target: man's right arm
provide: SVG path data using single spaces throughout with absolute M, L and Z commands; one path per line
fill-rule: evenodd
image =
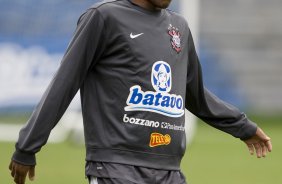
M 36 163 L 35 155 L 47 141 L 51 131 L 60 119 L 85 79 L 89 70 L 93 67 L 102 54 L 103 49 L 105 46 L 104 41 L 105 35 L 104 26 L 104 22 L 98 10 L 94 9 L 90 9 L 84 14 L 83 14 L 79 20 L 77 28 L 73 38 L 69 45 L 58 70 L 26 125 L 21 130 L 19 134 L 19 138 L 16 144 L 16 150 L 13 155 L 12 159 L 12 163 L 16 163 L 25 166 L 34 166 Z M 13 165 L 10 168 L 12 173 L 14 173 L 14 178 L 20 174 L 15 171 Z

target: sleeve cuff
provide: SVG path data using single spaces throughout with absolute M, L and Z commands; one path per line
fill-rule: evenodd
M 238 137 L 242 140 L 246 140 L 250 138 L 256 134 L 257 129 L 257 125 L 253 122 L 249 120 L 247 120 L 247 121 L 241 128 L 240 137 Z
M 36 165 L 36 159 L 35 154 L 29 153 L 24 152 L 19 150 L 16 150 L 13 155 L 12 158 L 12 160 L 20 164 L 27 165 Z

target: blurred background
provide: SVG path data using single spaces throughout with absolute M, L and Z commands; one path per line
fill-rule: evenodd
M 265 130 L 273 140 L 274 150 L 266 159 L 257 159 L 248 155 L 248 151 L 240 141 L 210 127 L 198 120 L 197 129 L 190 127 L 192 138 L 182 163 L 182 167 L 189 183 L 198 184 L 266 184 L 282 184 L 281 170 L 282 138 L 281 132 L 282 108 L 282 21 L 282 1 L 276 0 L 265 1 L 261 0 L 174 0 L 169 8 L 184 15 L 187 19 L 193 34 L 202 65 L 205 85 L 220 98 L 238 107 L 247 113 L 249 117 Z M 0 183 L 7 184 L 13 183 L 7 168 L 14 149 L 14 144 L 20 128 L 28 119 L 31 112 L 36 105 L 59 65 L 61 59 L 74 31 L 78 17 L 90 6 L 98 0 L 92 0 L 0 0 L 0 166 Z M 84 152 L 81 117 L 78 97 L 76 97 L 67 112 L 52 133 L 48 143 L 37 156 L 38 162 L 36 179 L 33 183 L 43 184 L 52 183 L 68 184 L 87 183 L 84 174 Z M 192 120 L 187 123 L 192 124 Z

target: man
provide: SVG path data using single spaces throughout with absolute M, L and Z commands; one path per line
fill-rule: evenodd
M 59 69 L 25 127 L 20 132 L 19 138 L 10 166 L 11 174 L 17 184 L 24 184 L 27 173 L 30 179 L 34 179 L 35 155 L 47 141 L 50 132 L 60 119 L 76 92 L 80 89 L 87 155 L 86 174 L 92 184 L 134 184 L 182 184 L 186 183 L 184 176 L 180 171 L 180 162 L 185 151 L 184 107 L 212 126 L 228 133 L 244 141 L 252 154 L 256 151 L 257 157 L 264 157 L 272 148 L 270 138 L 242 113 L 232 106 L 223 102 L 203 87 L 201 70 L 190 30 L 184 18 L 173 12 L 166 10 L 171 0 L 113 0 L 94 5 L 81 16 L 74 36 L 66 52 Z

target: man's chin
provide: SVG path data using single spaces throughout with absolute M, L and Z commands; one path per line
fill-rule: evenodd
M 167 8 L 170 4 L 171 0 L 163 0 L 163 2 L 161 6 L 163 6 L 160 8 L 164 9 Z
M 154 0 L 150 1 L 153 2 L 153 3 L 157 8 L 162 9 L 166 9 L 170 4 L 171 0 Z

